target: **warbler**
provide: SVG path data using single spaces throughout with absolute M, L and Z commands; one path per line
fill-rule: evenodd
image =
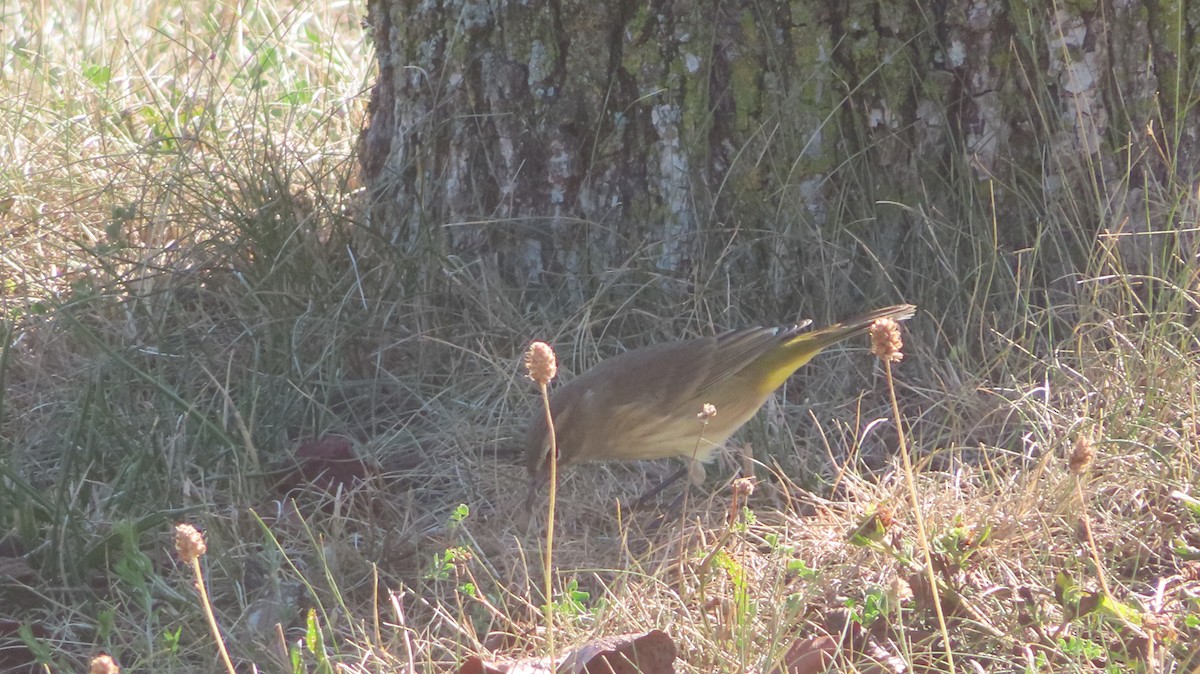
M 880 319 L 906 320 L 914 315 L 915 306 L 904 304 L 884 308 L 812 332 L 803 331 L 812 321 L 785 327 L 762 327 L 728 331 L 715 336 L 665 342 L 631 350 L 604 360 L 551 393 L 550 401 L 560 469 L 585 461 L 638 460 L 684 457 L 689 463 L 672 479 L 686 472 L 702 480 L 704 463 L 711 461 L 722 444 L 763 406 L 770 395 L 798 369 L 831 344 L 867 331 L 871 324 Z M 526 507 L 531 511 L 549 476 L 550 437 L 542 404 L 531 417 L 525 439 L 525 459 L 530 481 Z

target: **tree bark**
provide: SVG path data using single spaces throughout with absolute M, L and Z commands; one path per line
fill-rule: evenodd
M 634 267 L 689 286 L 721 282 L 790 303 L 815 288 L 835 297 L 906 295 L 918 281 L 897 278 L 889 268 L 929 269 L 931 249 L 951 252 L 973 240 L 1016 252 L 1035 243 L 1045 218 L 1064 215 L 1075 230 L 1062 235 L 1091 245 L 1103 229 L 1146 230 L 1164 211 L 1156 196 L 1194 180 L 1197 155 L 1196 6 L 1140 0 L 1049 4 L 991 0 L 796 2 L 459 2 L 368 0 L 379 70 L 360 156 L 372 200 L 372 227 L 394 244 L 482 261 L 515 286 L 570 286 L 584 299 L 604 270 Z M 1070 251 L 1055 263 L 1070 268 Z

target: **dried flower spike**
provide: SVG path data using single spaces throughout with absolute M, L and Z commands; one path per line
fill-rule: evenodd
M 732 483 L 732 489 L 735 497 L 744 500 L 754 493 L 757 480 L 752 477 L 742 477 L 735 479 Z
M 879 506 L 876 510 L 867 514 L 857 527 L 848 537 L 849 543 L 859 546 L 868 546 L 885 541 L 889 529 L 895 524 L 891 511 L 885 506 Z
M 727 524 L 732 524 L 739 521 L 744 512 L 750 496 L 753 493 L 756 482 L 753 477 L 741 477 L 733 481 L 731 486 L 733 498 L 730 500 L 729 507 L 726 517 Z
M 898 323 L 889 317 L 875 321 L 870 327 L 871 347 L 872 353 L 885 362 L 899 362 L 903 357 L 902 348 L 903 344 Z
M 715 406 L 710 403 L 703 403 L 701 411 L 697 415 L 698 419 L 706 423 L 717 415 L 717 410 Z
M 1069 471 L 1075 475 L 1080 475 L 1086 470 L 1095 457 L 1095 450 L 1092 442 L 1089 436 L 1082 433 L 1076 437 L 1073 449 L 1068 461 Z
M 525 366 L 529 376 L 532 380 L 540 385 L 547 385 L 556 376 L 557 370 L 556 357 L 552 348 L 546 342 L 536 341 L 529 346 L 525 356 Z
M 109 654 L 101 654 L 91 658 L 89 669 L 89 674 L 119 674 L 120 668 Z
M 908 602 L 914 597 L 914 593 L 910 584 L 905 580 L 898 576 L 894 576 L 886 588 L 885 593 L 890 603 L 894 606 L 898 607 Z
M 185 523 L 176 525 L 176 547 L 178 555 L 184 563 L 189 564 L 206 553 L 206 545 L 201 534 L 194 526 Z

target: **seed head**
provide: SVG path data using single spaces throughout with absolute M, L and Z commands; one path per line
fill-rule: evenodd
M 875 513 L 875 516 L 882 527 L 889 529 L 896 525 L 896 520 L 893 512 L 888 505 L 879 505 Z
M 898 323 L 890 318 L 883 318 L 872 323 L 869 330 L 872 344 L 871 349 L 873 354 L 885 362 L 899 362 L 903 357 L 902 348 L 903 344 Z
M 895 575 L 886 589 L 886 595 L 892 605 L 898 607 L 912 599 L 914 595 L 911 585 L 902 578 Z
M 192 525 L 184 523 L 176 525 L 176 547 L 178 555 L 185 564 L 190 564 L 195 560 L 206 553 L 206 545 L 200 532 Z
M 540 385 L 547 385 L 556 376 L 557 370 L 556 357 L 552 348 L 546 342 L 536 341 L 529 346 L 525 356 L 525 365 L 528 375 L 532 380 Z
M 1068 461 L 1068 467 L 1070 472 L 1075 475 L 1080 475 L 1086 470 L 1095 457 L 1095 450 L 1092 441 L 1088 435 L 1082 433 L 1076 437 L 1073 449 Z
M 866 516 L 848 538 L 851 544 L 866 547 L 883 542 L 888 534 L 888 530 L 895 525 L 892 512 L 886 505 L 880 505 Z
M 751 477 L 743 477 L 735 479 L 732 483 L 732 489 L 735 496 L 743 500 L 747 499 L 754 492 L 756 484 L 755 478 Z
M 717 415 L 717 410 L 715 406 L 710 403 L 703 403 L 701 410 L 697 415 L 697 418 L 703 422 L 706 423 Z
M 91 658 L 89 669 L 89 674 L 119 674 L 120 668 L 109 654 L 101 654 Z

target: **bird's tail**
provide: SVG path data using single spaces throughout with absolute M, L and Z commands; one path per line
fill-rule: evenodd
M 773 390 L 781 385 L 789 376 L 828 346 L 866 331 L 877 320 L 888 318 L 897 321 L 907 320 L 913 316 L 916 309 L 915 305 L 903 304 L 874 310 L 861 316 L 813 331 L 798 333 L 790 337 L 786 337 L 782 344 L 770 354 L 764 357 L 764 365 L 770 373 L 763 385 L 766 390 Z

